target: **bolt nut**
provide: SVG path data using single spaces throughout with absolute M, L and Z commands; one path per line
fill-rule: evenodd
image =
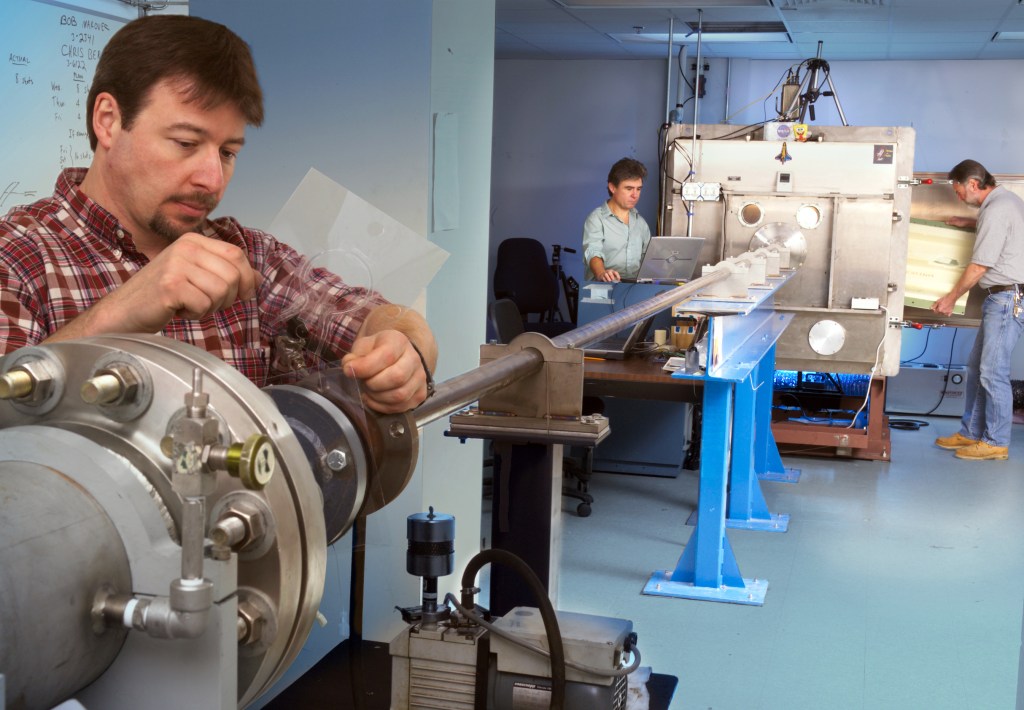
M 215 527 L 225 532 L 236 526 L 235 521 L 240 521 L 245 531 L 239 536 L 226 534 L 224 540 L 233 551 L 238 552 L 254 546 L 263 538 L 267 531 L 267 525 L 263 513 L 254 506 L 246 505 L 244 501 L 239 501 L 231 505 L 228 509 L 224 511 Z M 238 539 L 232 542 L 232 538 Z
M 258 608 L 247 599 L 238 603 L 238 641 L 240 645 L 252 645 L 258 643 L 261 639 L 265 622 L 262 614 Z
M 42 359 L 36 360 L 24 360 L 12 367 L 0 377 L 0 399 L 9 399 L 28 404 L 40 404 L 49 398 L 55 389 L 55 374 L 49 361 Z
M 333 449 L 327 453 L 325 462 L 327 467 L 332 471 L 339 472 L 345 468 L 348 464 L 347 457 L 347 453 L 341 449 Z
M 96 405 L 117 405 L 130 404 L 136 401 L 140 390 L 140 378 L 132 366 L 124 364 L 117 364 L 96 371 L 82 386 L 81 395 L 85 402 Z

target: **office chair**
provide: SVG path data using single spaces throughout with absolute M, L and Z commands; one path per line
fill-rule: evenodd
M 581 501 L 577 506 L 577 514 L 581 517 L 589 517 L 594 497 L 587 491 L 592 472 L 593 447 L 585 447 L 581 462 L 567 456 L 563 458 L 563 476 L 575 481 L 575 487 L 568 482 L 563 483 L 562 495 Z M 523 320 L 514 301 L 508 298 L 496 300 L 488 305 L 488 313 L 491 325 L 499 343 L 507 343 L 525 331 Z M 599 398 L 583 397 L 583 411 L 587 414 L 600 413 L 603 406 Z
M 489 304 L 488 313 L 491 326 L 499 343 L 506 344 L 525 331 L 523 318 L 515 302 L 509 298 L 501 298 Z
M 539 332 L 549 337 L 553 337 L 574 328 L 574 323 L 562 321 L 559 303 L 559 282 L 549 263 L 544 245 L 536 239 L 520 237 L 506 239 L 499 244 L 493 278 L 494 298 L 499 299 L 511 299 L 517 307 L 523 320 L 525 330 Z M 536 316 L 536 320 L 531 320 L 531 316 Z

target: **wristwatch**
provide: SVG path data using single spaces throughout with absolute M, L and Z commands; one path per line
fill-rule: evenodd
M 414 342 L 410 340 L 410 344 L 420 359 L 426 377 L 427 399 L 435 395 L 436 387 L 433 377 L 423 354 Z

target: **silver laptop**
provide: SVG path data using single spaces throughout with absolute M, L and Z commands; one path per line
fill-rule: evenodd
M 591 344 L 584 347 L 584 356 L 618 360 L 622 360 L 645 338 L 654 319 L 654 315 L 639 321 L 630 328 L 627 336 L 616 335 Z
M 705 241 L 703 237 L 656 236 L 651 239 L 643 256 L 637 275 L 635 279 L 623 279 L 624 282 L 648 283 L 669 282 L 684 282 L 690 280 L 698 262 L 700 253 Z

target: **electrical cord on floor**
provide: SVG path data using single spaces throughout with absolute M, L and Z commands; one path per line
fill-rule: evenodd
M 912 419 L 889 419 L 889 425 L 891 429 L 916 431 L 924 427 L 930 426 L 928 422 L 922 420 Z

